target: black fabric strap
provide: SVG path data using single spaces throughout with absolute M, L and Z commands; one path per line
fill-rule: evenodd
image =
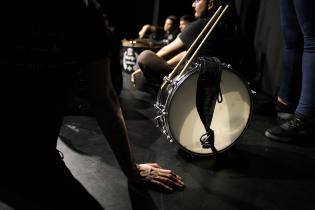
M 200 138 L 201 143 L 203 148 L 211 148 L 214 154 L 216 154 L 217 150 L 214 145 L 215 137 L 215 133 L 210 127 L 211 123 L 216 102 L 222 103 L 222 96 L 220 87 L 221 77 L 222 72 L 221 67 L 222 66 L 220 62 L 217 58 L 213 57 L 197 57 L 197 63 L 200 64 L 200 71 L 197 83 L 196 102 L 197 111 L 204 126 L 206 131 Z

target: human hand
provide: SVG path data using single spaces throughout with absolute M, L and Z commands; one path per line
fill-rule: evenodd
M 130 78 L 133 85 L 135 88 L 136 80 L 138 79 L 142 76 L 143 72 L 142 73 L 141 69 L 139 69 L 135 70 L 131 75 L 131 78 Z
M 144 37 L 147 32 L 149 31 L 150 27 L 150 26 L 151 25 L 147 24 L 143 26 L 141 30 L 140 30 L 138 34 L 140 39 Z
M 172 170 L 162 168 L 159 164 L 155 163 L 146 163 L 144 164 L 139 164 L 137 165 L 140 175 L 140 183 L 147 187 L 149 187 L 153 189 L 158 191 L 169 192 L 173 192 L 177 190 L 183 190 L 184 188 L 184 183 L 182 178 L 171 171 Z
M 139 30 L 138 36 L 139 34 L 139 39 L 142 39 L 144 37 L 145 33 L 145 31 L 141 30 L 140 32 Z

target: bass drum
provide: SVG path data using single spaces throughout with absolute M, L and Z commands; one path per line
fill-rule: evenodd
M 161 131 L 170 142 L 175 142 L 183 150 L 191 154 L 201 156 L 210 156 L 214 154 L 211 148 L 203 148 L 200 141 L 200 137 L 206 133 L 204 126 L 197 111 L 196 104 L 196 97 L 197 83 L 200 70 L 200 65 L 195 63 L 185 75 L 175 77 L 175 79 L 159 92 L 155 106 L 158 115 L 155 119 L 158 127 L 160 127 Z M 230 148 L 245 131 L 249 122 L 252 110 L 252 101 L 248 84 L 238 73 L 224 64 L 219 64 L 223 67 L 220 86 L 223 99 L 221 103 L 216 103 L 210 128 L 214 131 L 215 136 L 214 145 L 218 152 L 218 154 Z

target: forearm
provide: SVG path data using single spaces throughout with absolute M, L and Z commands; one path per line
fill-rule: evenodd
M 174 41 L 160 49 L 156 54 L 160 57 L 167 61 L 175 56 L 179 53 L 185 50 L 185 47 L 182 41 L 178 38 L 177 37 Z
M 120 166 L 126 176 L 135 176 L 135 167 L 136 167 L 134 158 L 132 154 L 130 144 L 129 144 L 127 132 L 124 120 L 122 115 L 121 108 L 117 109 L 113 108 L 113 105 L 102 102 L 97 102 L 92 105 L 93 112 L 98 123 L 112 150 L 115 155 Z M 112 113 L 104 110 L 111 110 L 114 112 Z M 120 106 L 116 105 L 118 107 Z
M 105 58 L 90 63 L 86 72 L 89 88 L 91 107 L 96 119 L 116 158 L 122 170 L 131 182 L 151 185 L 171 192 L 175 189 L 183 189 L 184 185 L 181 178 L 175 174 L 170 170 L 161 168 L 158 164 L 154 163 L 148 164 L 142 164 L 136 165 L 128 140 L 127 131 L 119 102 L 111 82 L 109 70 L 110 68 L 110 63 L 109 58 Z
M 186 51 L 184 51 L 180 53 L 175 56 L 167 61 L 168 64 L 172 66 L 176 66 L 186 54 Z
M 153 27 L 151 25 L 147 24 L 143 26 L 141 30 L 140 32 L 139 30 L 139 38 L 143 38 L 147 33 L 151 33 L 153 31 Z
M 102 60 L 91 64 L 88 71 L 89 75 L 89 79 L 90 101 L 92 110 L 95 117 L 97 121 L 117 160 L 119 164 L 125 175 L 129 177 L 138 175 L 135 162 L 131 150 L 127 134 L 127 130 L 118 99 L 112 86 L 109 73 L 107 70 L 109 69 L 109 64 L 106 60 Z

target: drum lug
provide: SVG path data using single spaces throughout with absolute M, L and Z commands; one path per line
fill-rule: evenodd
M 174 141 L 171 137 L 172 136 L 168 135 L 168 133 L 166 129 L 164 128 L 163 127 L 162 132 L 165 136 L 167 140 L 171 143 L 175 142 Z
M 221 63 L 223 67 L 225 67 L 227 69 L 232 70 L 232 65 L 230 64 L 225 63 Z
M 157 119 L 162 117 L 168 114 L 169 113 L 165 112 L 165 106 L 164 106 L 159 103 L 155 103 L 154 106 L 155 109 L 157 114 L 159 115 L 154 119 Z
M 156 127 L 160 127 L 160 128 L 164 127 L 161 125 L 163 125 L 163 121 L 162 117 L 163 117 L 168 113 L 163 110 L 165 110 L 164 106 L 158 103 L 156 103 L 155 102 L 154 107 L 156 111 L 157 115 L 154 119 L 156 126 Z
M 159 124 L 161 124 L 160 120 L 161 121 L 160 117 L 161 118 L 160 114 L 159 116 L 155 117 L 154 120 L 155 124 L 157 128 L 161 127 L 161 125 Z
M 174 140 L 169 136 L 167 136 L 167 138 L 170 143 L 174 143 Z
M 156 116 L 154 119 L 156 126 L 157 127 L 162 128 L 163 126 L 163 118 L 166 114 L 167 116 L 167 112 L 163 112 L 161 113 L 159 114 L 161 115 Z
M 176 81 L 171 84 L 172 89 L 176 89 L 178 85 L 178 81 Z
M 159 103 L 157 101 L 154 105 L 154 107 L 157 113 L 160 114 L 164 111 L 165 107 Z
M 158 127 L 159 127 L 162 133 L 170 143 L 172 143 L 174 142 L 170 135 L 169 135 L 167 130 L 164 125 L 163 120 L 164 116 L 168 114 L 168 112 L 165 112 L 165 106 L 158 102 L 154 104 L 154 107 L 158 115 L 154 118 L 154 120 L 157 128 Z

